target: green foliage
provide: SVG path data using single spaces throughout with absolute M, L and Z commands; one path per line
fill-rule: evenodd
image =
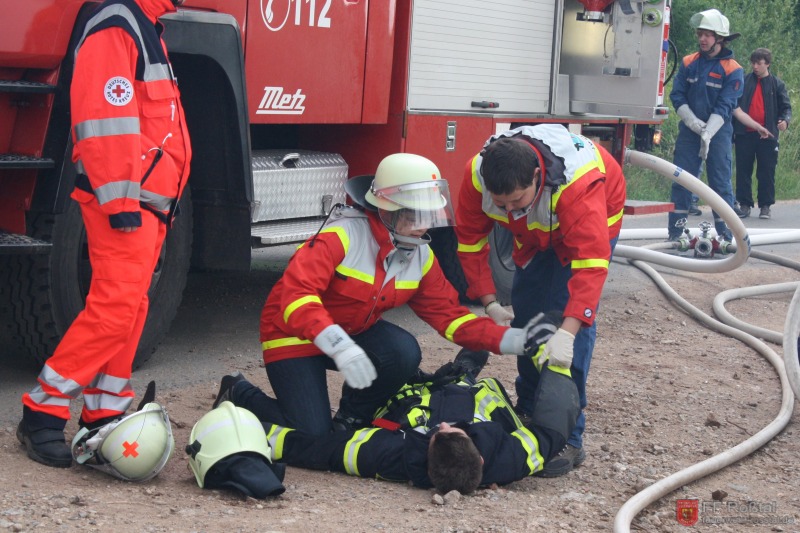
M 698 50 L 694 29 L 688 23 L 693 14 L 707 9 L 716 8 L 729 18 L 732 31 L 742 36 L 729 44 L 746 73 L 750 72 L 749 55 L 755 48 L 766 47 L 772 51 L 773 57 L 771 72 L 785 81 L 794 112 L 800 112 L 800 61 L 793 49 L 800 36 L 800 0 L 685 0 L 672 0 L 670 37 L 677 48 L 679 61 L 683 56 Z M 780 136 L 780 154 L 776 176 L 776 197 L 780 200 L 800 198 L 800 123 L 794 120 L 789 129 Z M 632 199 L 651 200 L 669 200 L 671 182 L 648 171 L 627 166 L 625 171 L 628 182 L 628 197 Z M 671 114 L 662 126 L 662 144 L 653 152 L 656 156 L 671 161 L 679 119 L 671 107 Z M 671 89 L 671 82 L 666 89 L 667 95 Z M 672 68 L 672 56 L 668 70 Z M 753 178 L 754 188 L 758 182 Z

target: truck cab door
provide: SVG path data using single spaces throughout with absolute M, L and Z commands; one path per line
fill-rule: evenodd
M 367 30 L 368 0 L 262 0 L 249 2 L 245 50 L 246 76 L 248 83 L 248 103 L 251 123 L 357 123 L 361 121 L 364 88 Z

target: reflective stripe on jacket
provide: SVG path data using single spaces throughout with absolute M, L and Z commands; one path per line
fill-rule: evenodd
M 298 248 L 281 278 L 272 289 L 262 310 L 260 331 L 265 364 L 289 358 L 321 354 L 312 341 L 326 327 L 338 323 L 350 336 L 366 331 L 378 321 L 384 312 L 407 303 L 414 312 L 441 335 L 456 344 L 475 350 L 485 349 L 499 354 L 499 343 L 507 327 L 496 325 L 489 317 L 478 317 L 459 303 L 457 293 L 447 281 L 428 245 L 422 245 L 407 253 L 394 247 L 389 233 L 377 216 L 350 208 L 336 210 L 321 233 Z
M 469 285 L 468 297 L 475 298 L 496 292 L 488 260 L 489 249 L 488 236 L 496 223 L 508 229 L 514 236 L 513 261 L 523 269 L 537 252 L 553 249 L 564 266 L 570 263 L 573 273 L 568 285 L 570 298 L 563 315 L 576 317 L 588 325 L 592 323 L 606 277 L 611 254 L 609 241 L 620 234 L 625 198 L 625 179 L 618 162 L 602 147 L 583 136 L 571 133 L 560 125 L 523 126 L 492 138 L 489 143 L 500 137 L 520 137 L 531 144 L 540 161 L 545 188 L 540 198 L 527 215 L 516 218 L 495 205 L 480 172 L 482 158 L 479 153 L 468 162 L 460 192 L 457 213 L 458 254 Z M 593 310 L 587 318 L 586 309 Z
M 96 199 L 115 227 L 122 225 L 138 226 L 140 202 L 163 214 L 167 214 L 185 186 L 188 177 L 191 149 L 179 92 L 160 35 L 164 28 L 155 17 L 163 14 L 172 3 L 160 0 L 112 0 L 103 4 L 89 22 L 77 48 L 71 95 L 73 157 L 78 173 L 73 197 L 80 202 Z

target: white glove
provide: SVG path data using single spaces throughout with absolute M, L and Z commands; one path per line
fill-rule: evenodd
M 687 104 L 683 104 L 677 109 L 677 113 L 687 127 L 695 133 L 700 135 L 702 130 L 706 125 L 705 123 L 696 117 L 696 116 Z
M 559 328 L 547 343 L 539 356 L 537 363 L 540 367 L 548 360 L 550 365 L 568 369 L 571 367 L 573 358 L 573 349 L 575 336 L 571 333 L 563 329 Z
M 711 140 L 714 136 L 724 124 L 724 120 L 719 114 L 712 114 L 699 134 L 701 139 L 701 146 L 699 155 L 702 159 L 706 161 L 709 150 Z
M 338 370 L 342 373 L 348 386 L 357 389 L 367 388 L 376 379 L 377 373 L 373 364 L 362 348 L 357 345 L 353 339 L 338 325 L 334 324 L 325 328 L 313 341 L 318 348 L 334 360 Z
M 496 324 L 501 325 L 509 325 L 514 318 L 514 314 L 501 305 L 495 300 L 485 306 L 485 311 L 488 316 L 493 319 Z

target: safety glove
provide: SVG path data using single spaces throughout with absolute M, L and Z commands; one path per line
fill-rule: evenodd
M 509 328 L 501 339 L 500 348 L 501 353 L 532 356 L 537 353 L 539 346 L 545 343 L 556 331 L 562 319 L 560 312 L 551 311 L 547 313 L 539 313 L 529 321 L 524 328 Z
M 700 133 L 701 145 L 699 155 L 701 159 L 706 160 L 708 155 L 711 140 L 718 131 L 724 124 L 724 120 L 719 114 L 712 114 L 703 128 Z
M 687 104 L 683 104 L 677 109 L 677 113 L 687 127 L 696 134 L 701 135 L 702 129 L 707 125 L 702 120 L 698 119 L 691 109 Z
M 495 324 L 508 326 L 514 318 L 513 312 L 500 305 L 498 301 L 495 300 L 486 305 L 484 309 L 487 315 L 494 320 Z
M 337 324 L 332 324 L 324 329 L 313 341 L 320 350 L 333 359 L 338 369 L 342 374 L 348 386 L 357 389 L 368 388 L 378 375 L 372 362 L 361 347 Z
M 568 369 L 571 367 L 572 362 L 575 336 L 571 333 L 563 329 L 559 328 L 546 343 L 537 360 L 537 366 L 541 366 L 547 361 L 550 365 Z

